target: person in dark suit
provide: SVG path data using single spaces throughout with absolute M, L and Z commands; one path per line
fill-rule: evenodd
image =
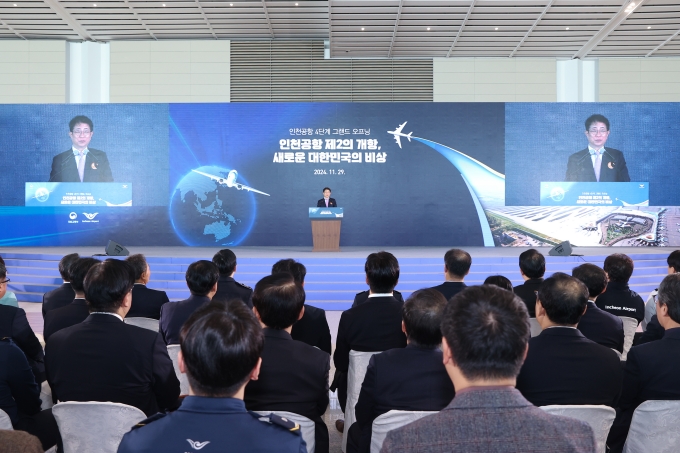
M 324 197 L 317 202 L 317 207 L 337 207 L 337 204 L 335 199 L 334 198 L 330 198 L 331 193 L 331 189 L 327 187 L 323 188 L 323 193 Z
M 333 357 L 336 370 L 331 389 L 338 391 L 338 399 L 344 413 L 347 396 L 347 375 L 349 367 L 349 354 L 351 350 L 367 352 L 376 351 L 380 352 L 395 348 L 402 348 L 406 346 L 406 337 L 401 329 L 403 303 L 394 298 L 392 292 L 399 280 L 399 264 L 396 258 L 390 252 L 371 253 L 367 258 L 365 265 L 366 280 L 370 288 L 370 293 L 368 301 L 342 313 L 339 324 L 335 351 Z
M 442 353 L 439 348 L 442 336 L 440 326 L 444 308 L 447 302 L 444 296 L 433 288 L 415 291 L 404 304 L 402 327 L 407 337 L 407 348 L 396 348 L 371 356 L 355 410 L 356 422 L 349 428 L 347 444 L 347 453 L 369 453 L 373 421 L 379 416 L 391 410 L 420 411 L 439 411 L 450 403 L 454 395 L 454 389 L 443 365 Z
M 184 398 L 178 410 L 165 415 L 159 414 L 141 422 L 125 434 L 118 449 L 118 453 L 141 453 L 197 451 L 207 446 L 206 451 L 227 451 L 236 453 L 259 452 L 307 453 L 307 447 L 300 434 L 300 426 L 273 414 L 266 417 L 247 411 L 243 399 L 246 386 L 258 379 L 262 363 L 261 356 L 265 341 L 262 328 L 251 311 L 240 302 L 234 301 L 227 302 L 216 299 L 202 306 L 192 314 L 182 328 L 178 361 L 180 371 L 187 375 L 191 391 L 189 396 Z
M 90 311 L 85 298 L 84 287 L 84 280 L 89 270 L 101 262 L 93 258 L 80 258 L 70 267 L 71 284 L 75 292 L 75 297 L 71 304 L 48 312 L 45 318 L 43 334 L 46 343 L 53 334 L 60 330 L 83 322 L 89 316 Z
M 646 302 L 645 303 L 645 317 L 641 324 L 643 332 L 646 331 L 647 327 L 653 316 L 656 316 L 656 296 L 658 292 L 658 287 L 650 293 Z M 668 264 L 667 274 L 680 273 L 680 250 L 675 250 L 669 254 L 667 258 L 667 266 Z
M 151 289 L 146 286 L 150 280 L 151 272 L 150 268 L 143 254 L 135 254 L 127 257 L 126 260 L 132 267 L 134 271 L 135 281 L 132 293 L 132 306 L 126 317 L 144 317 L 159 320 L 161 307 L 170 300 L 165 291 Z
M 655 313 L 652 317 L 645 330 L 636 342 L 634 342 L 634 346 L 643 344 L 662 339 L 665 333 L 665 329 L 659 323 L 657 315 Z
M 382 447 L 382 453 L 409 453 L 459 451 L 470 453 L 513 453 L 519 451 L 530 451 L 534 453 L 571 452 L 595 453 L 596 445 L 593 431 L 586 423 L 569 418 L 547 414 L 527 401 L 514 386 L 528 347 L 530 328 L 526 307 L 519 298 L 510 292 L 492 285 L 467 287 L 451 299 L 445 309 L 441 326 L 443 336 L 442 347 L 444 365 L 457 393 L 450 404 L 439 412 L 389 432 Z
M 186 272 L 185 277 L 191 296 L 186 300 L 164 304 L 161 308 L 161 313 L 159 325 L 159 329 L 167 345 L 175 344 L 179 344 L 181 327 L 193 312 L 198 308 L 211 300 L 215 294 L 217 290 L 219 275 L 218 268 L 212 262 L 205 260 L 199 260 L 189 265 Z
M 356 294 L 351 308 L 353 308 L 368 301 L 369 296 L 370 294 L 370 290 L 366 290 Z M 404 303 L 403 295 L 395 289 L 392 292 L 394 298 L 400 302 Z
M 615 407 L 621 390 L 622 382 L 622 369 L 619 357 L 609 348 L 598 344 L 586 338 L 576 327 L 587 307 L 588 293 L 587 287 L 579 280 L 562 273 L 557 273 L 545 280 L 540 290 L 536 307 L 536 318 L 543 330 L 539 335 L 530 339 L 528 352 L 517 379 L 516 387 L 528 401 L 537 406 L 556 405 L 603 405 Z
M 250 383 L 245 390 L 244 400 L 247 408 L 253 411 L 287 411 L 306 417 L 315 422 L 315 437 L 316 451 L 320 453 L 329 453 L 329 433 L 322 417 L 329 403 L 328 382 L 330 363 L 330 354 L 299 341 L 294 340 L 290 335 L 293 324 L 303 316 L 305 295 L 304 288 L 288 273 L 278 273 L 263 278 L 256 284 L 253 296 L 254 313 L 264 327 L 265 340 L 259 379 Z
M 112 182 L 113 178 L 107 156 L 105 152 L 88 147 L 94 133 L 93 122 L 86 116 L 78 115 L 69 122 L 69 135 L 72 141 L 72 148 L 55 156 L 53 159 L 49 182 Z
M 444 259 L 445 264 L 444 268 L 445 282 L 432 288 L 442 293 L 447 300 L 448 300 L 467 286 L 463 280 L 469 272 L 472 263 L 471 256 L 463 250 L 457 249 L 451 249 L 446 252 Z
M 486 278 L 483 284 L 489 284 L 494 285 L 512 292 L 514 292 L 512 282 L 506 277 L 502 275 L 493 275 Z
M 660 325 L 666 330 L 662 339 L 631 348 L 628 354 L 624 372 L 623 389 L 616 418 L 610 432 L 607 443 L 613 453 L 618 453 L 622 451 L 628 432 L 634 411 L 639 405 L 648 400 L 680 400 L 680 368 L 677 364 L 677 358 L 680 354 L 680 274 L 672 274 L 666 276 L 660 284 L 657 299 L 657 318 Z
M 585 284 L 588 289 L 589 294 L 589 298 L 586 311 L 580 319 L 578 323 L 578 329 L 586 338 L 599 344 L 623 353 L 624 337 L 624 332 L 622 320 L 620 318 L 597 307 L 596 302 L 597 298 L 607 290 L 607 276 L 604 270 L 593 264 L 587 263 L 576 267 L 572 271 L 572 276 Z
M 59 272 L 63 281 L 63 284 L 55 289 L 48 292 L 43 295 L 42 311 L 43 319 L 44 319 L 48 311 L 65 306 L 71 303 L 75 297 L 75 293 L 70 283 L 70 276 L 69 272 L 70 266 L 80 258 L 76 252 L 65 256 L 61 259 L 58 266 Z
M 545 258 L 541 253 L 534 249 L 530 249 L 521 253 L 519 257 L 519 263 L 520 273 L 525 283 L 514 287 L 514 293 L 523 300 L 529 313 L 530 317 L 535 318 L 535 314 L 536 294 L 543 282 L 543 277 L 545 273 Z
M 324 309 L 305 304 L 303 317 L 293 324 L 291 335 L 294 340 L 300 341 L 326 352 L 330 355 L 332 351 L 330 330 Z M 303 264 L 291 259 L 283 259 L 276 262 L 272 267 L 272 274 L 284 272 L 290 273 L 296 282 L 304 288 L 306 272 L 306 268 Z
M 137 407 L 148 415 L 177 407 L 180 388 L 167 348 L 160 334 L 153 331 L 124 323 L 123 319 L 131 307 L 132 291 L 134 276 L 131 267 L 123 261 L 110 259 L 91 267 L 84 281 L 84 291 L 91 313 L 84 322 L 55 332 L 46 345 L 46 372 L 54 401 L 108 401 L 121 403 Z
M 585 120 L 585 134 L 588 141 L 588 147 L 571 155 L 568 161 L 565 181 L 596 182 L 629 182 L 630 178 L 625 159 L 623 153 L 617 149 L 604 147 L 610 132 L 610 124 L 607 118 L 599 114 L 593 114 Z
M 645 314 L 645 309 L 644 302 L 638 294 L 630 289 L 628 283 L 634 271 L 634 264 L 632 259 L 624 254 L 612 254 L 605 259 L 603 267 L 608 277 L 609 282 L 607 286 L 607 290 L 597 298 L 596 304 L 599 308 L 616 316 L 623 316 L 637 319 L 639 324 L 644 318 Z
M 213 298 L 227 301 L 236 298 L 241 300 L 252 309 L 252 303 L 251 299 L 252 293 L 252 288 L 242 283 L 238 282 L 233 278 L 237 269 L 237 261 L 235 253 L 228 249 L 222 249 L 213 256 L 212 261 L 217 267 L 219 271 L 219 279 L 216 293 Z

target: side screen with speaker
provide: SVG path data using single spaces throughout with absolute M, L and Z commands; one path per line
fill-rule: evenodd
M 570 256 L 572 252 L 572 248 L 569 241 L 564 241 L 551 249 L 549 252 L 549 256 Z
M 129 251 L 123 246 L 113 241 L 109 240 L 107 245 L 105 249 L 106 256 L 129 256 Z

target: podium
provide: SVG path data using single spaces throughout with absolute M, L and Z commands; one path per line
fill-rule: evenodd
M 313 243 L 313 252 L 340 251 L 339 246 L 341 223 L 344 213 L 342 208 L 329 208 L 309 207 L 309 216 L 311 223 Z

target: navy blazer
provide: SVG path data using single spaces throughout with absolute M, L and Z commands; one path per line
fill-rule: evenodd
M 305 311 L 303 317 L 293 324 L 291 335 L 294 340 L 300 341 L 326 352 L 330 355 L 332 352 L 331 335 L 330 330 L 326 316 L 325 310 L 310 305 L 304 304 Z
M 0 409 L 8 414 L 13 424 L 17 422 L 20 416 L 31 416 L 41 411 L 40 388 L 36 382 L 31 368 L 23 352 L 8 338 L 2 338 L 0 342 Z
M 139 283 L 135 283 L 132 292 L 132 305 L 126 317 L 144 317 L 159 320 L 160 317 L 161 307 L 166 303 L 170 301 L 165 291 L 156 290 L 148 288 L 143 284 Z
M 180 331 L 182 326 L 195 310 L 206 303 L 210 302 L 211 299 L 206 296 L 199 296 L 191 295 L 188 299 L 177 302 L 170 302 L 161 306 L 161 313 L 159 325 L 160 332 L 167 345 L 179 344 Z
M 10 337 L 25 354 L 34 373 L 37 382 L 40 383 L 45 380 L 45 370 L 43 349 L 28 321 L 25 311 L 21 308 L 0 304 L 0 338 L 6 337 Z
M 604 147 L 600 169 L 600 182 L 630 182 L 630 178 L 624 156 L 622 152 L 613 148 Z M 588 148 L 587 148 L 571 155 L 568 161 L 565 181 L 596 182 L 595 172 L 593 166 L 593 162 Z
M 220 275 L 218 282 L 217 291 L 212 299 L 228 301 L 232 299 L 241 299 L 248 307 L 252 309 L 252 288 L 244 284 L 235 281 L 232 277 Z
M 85 161 L 83 182 L 114 182 L 106 153 L 99 150 L 88 148 L 88 153 Z M 68 150 L 55 156 L 53 159 L 49 182 L 81 182 L 78 172 L 76 160 L 72 149 Z
M 68 305 L 75 299 L 75 293 L 70 282 L 65 282 L 60 286 L 44 294 L 43 296 L 42 313 L 44 319 L 47 312 L 54 309 Z
M 588 300 L 586 312 L 581 318 L 578 324 L 578 330 L 587 338 L 599 344 L 619 351 L 623 354 L 624 335 L 623 322 L 619 317 L 598 308 L 594 302 Z
M 461 291 L 468 285 L 462 282 L 453 282 L 447 281 L 442 284 L 431 288 L 436 290 L 443 294 L 447 300 L 454 296 Z
M 337 204 L 335 199 L 333 198 L 329 198 L 329 206 L 327 207 L 337 207 Z M 325 200 L 323 197 L 322 199 L 318 200 L 317 205 L 317 207 L 326 207 Z
M 544 280 L 543 278 L 537 278 L 535 279 L 529 279 L 522 284 L 514 287 L 513 292 L 525 302 L 530 317 L 535 318 L 535 308 L 537 297 L 536 293 L 542 285 Z
M 60 330 L 83 322 L 89 315 L 89 309 L 86 300 L 81 298 L 76 298 L 71 304 L 48 312 L 45 318 L 44 329 L 43 333 L 45 342 L 55 333 Z

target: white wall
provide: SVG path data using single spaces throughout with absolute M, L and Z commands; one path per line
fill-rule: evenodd
M 32 41 L 18 40 L 0 40 L 0 103 L 64 103 L 66 92 L 65 82 L 66 74 L 65 54 L 66 49 L 64 41 L 56 41 L 36 40 Z
M 605 102 L 680 102 L 680 58 L 612 58 L 610 59 L 600 59 L 599 92 L 599 100 Z

